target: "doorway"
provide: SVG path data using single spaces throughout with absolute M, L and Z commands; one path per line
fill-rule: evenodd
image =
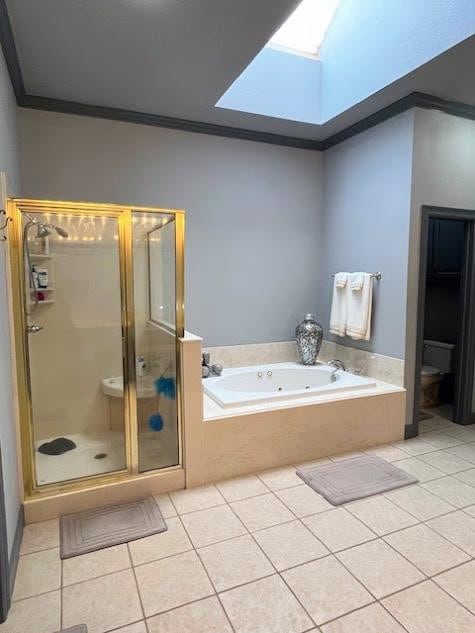
M 475 418 L 474 362 L 475 354 L 473 319 L 475 315 L 475 211 L 438 207 L 422 206 L 419 288 L 417 319 L 417 332 L 413 422 L 406 435 L 413 436 L 418 434 L 420 421 L 435 415 L 460 425 L 474 424 Z

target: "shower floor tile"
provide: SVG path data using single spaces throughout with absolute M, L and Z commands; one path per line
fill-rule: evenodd
M 46 455 L 36 451 L 36 472 L 38 485 L 50 484 L 86 476 L 98 475 L 123 469 L 125 468 L 125 447 L 122 433 L 111 432 L 98 436 L 91 436 L 84 434 L 73 434 L 64 436 L 76 443 L 76 448 L 61 455 Z M 50 441 L 55 438 L 48 438 L 36 443 L 37 447 L 45 442 Z M 94 457 L 100 454 L 107 454 L 101 460 Z
M 36 451 L 36 473 L 38 486 L 76 479 L 82 477 L 99 475 L 126 469 L 124 435 L 120 432 L 109 431 L 99 435 L 89 435 L 84 433 L 65 435 L 66 438 L 71 440 L 76 444 L 75 448 L 61 455 L 47 455 Z M 171 434 L 165 436 L 151 432 L 140 434 L 139 445 L 141 467 L 143 471 L 175 465 L 177 453 L 176 442 Z M 52 437 L 35 442 L 37 447 L 56 438 Z M 96 455 L 106 454 L 104 458 L 96 458 Z

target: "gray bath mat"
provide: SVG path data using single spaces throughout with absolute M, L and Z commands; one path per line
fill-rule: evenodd
M 87 633 L 87 629 L 86 625 L 82 624 L 81 624 L 68 628 L 69 629 L 64 629 L 58 632 L 59 633 Z
M 432 419 L 434 416 L 429 413 L 426 412 L 421 410 L 419 413 L 419 421 L 423 421 L 425 420 Z
M 157 504 L 153 496 L 144 499 L 123 504 L 103 507 L 62 516 L 60 520 L 60 555 L 63 559 L 87 553 L 138 539 L 167 530 L 167 527 Z
M 347 502 L 373 495 L 411 484 L 417 483 L 417 479 L 381 458 L 373 455 L 365 455 L 305 469 L 298 469 L 297 473 L 300 478 L 333 505 L 340 505 Z

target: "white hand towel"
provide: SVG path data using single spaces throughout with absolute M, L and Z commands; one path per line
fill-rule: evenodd
M 363 273 L 363 282 L 361 292 L 350 290 L 347 294 L 347 317 L 346 334 L 356 340 L 369 340 L 371 333 L 372 292 L 372 278 L 370 273 Z
M 363 288 L 364 278 L 365 273 L 361 272 L 357 272 L 355 273 L 351 273 L 349 276 L 351 288 L 353 292 L 361 292 Z
M 342 288 L 346 287 L 348 279 L 348 273 L 344 272 L 340 272 L 335 274 L 335 286 L 338 288 Z
M 349 286 L 347 283 L 348 273 L 337 273 L 334 278 L 332 304 L 331 308 L 330 325 L 329 331 L 339 336 L 344 336 L 346 332 L 347 306 L 347 300 L 346 296 Z

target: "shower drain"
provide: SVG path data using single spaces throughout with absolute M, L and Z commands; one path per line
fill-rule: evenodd
M 99 453 L 94 456 L 94 459 L 98 459 L 97 460 L 106 458 L 107 457 L 107 453 Z

